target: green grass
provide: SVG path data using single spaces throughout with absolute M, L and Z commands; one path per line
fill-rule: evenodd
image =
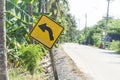
M 9 69 L 9 80 L 45 80 L 42 78 L 42 74 L 40 73 L 35 73 L 33 76 L 28 73 L 30 72 L 26 72 L 21 69 L 13 68 L 14 69 Z

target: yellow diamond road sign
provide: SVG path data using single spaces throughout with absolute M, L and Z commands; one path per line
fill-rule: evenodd
M 30 36 L 34 39 L 38 41 L 50 49 L 51 49 L 54 44 L 64 29 L 61 25 L 57 24 L 56 22 L 44 15 L 42 16 L 41 17 L 38 21 L 36 25 L 34 27 L 30 33 Z

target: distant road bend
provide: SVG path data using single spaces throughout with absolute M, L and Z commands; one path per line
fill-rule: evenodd
M 107 50 L 101 49 L 96 48 L 82 45 L 71 43 L 66 43 L 62 45 L 62 46 L 64 50 L 71 58 L 75 63 L 80 70 L 81 71 L 88 75 L 92 77 L 92 80 L 120 80 L 120 55 L 116 54 L 114 54 L 114 51 Z

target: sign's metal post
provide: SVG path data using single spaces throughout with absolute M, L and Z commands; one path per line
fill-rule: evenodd
M 51 62 L 53 71 L 54 77 L 55 80 L 59 80 L 58 77 L 57 71 L 56 68 L 54 59 L 52 49 L 49 49 L 49 51 Z

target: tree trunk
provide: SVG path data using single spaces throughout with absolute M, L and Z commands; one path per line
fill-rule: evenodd
M 41 13 L 45 13 L 45 4 L 43 4 L 44 2 L 44 0 L 42 0 L 41 5 L 42 3 L 41 10 L 42 10 Z
M 41 11 L 42 5 L 42 1 L 41 0 L 37 0 L 39 1 L 39 4 L 38 9 L 39 7 L 38 11 L 39 13 L 43 12 Z
M 44 3 L 43 5 L 44 0 L 39 0 L 39 13 L 44 13 Z
M 32 5 L 31 3 L 28 3 L 28 13 L 32 18 L 32 11 L 33 13 L 32 8 L 33 10 Z M 29 27 L 29 31 L 32 29 L 33 25 L 34 24 L 30 24 Z M 33 39 L 31 37 L 30 39 L 30 43 L 33 43 Z
M 47 11 L 48 4 L 48 0 L 38 0 L 39 2 L 39 4 L 38 9 L 39 7 L 38 12 L 41 13 L 46 13 Z M 45 4 L 44 5 L 44 3 L 45 3 Z
M 0 80 L 8 80 L 7 69 L 7 61 L 6 48 L 6 31 L 5 18 L 5 1 L 7 0 L 0 0 Z
M 45 11 L 47 14 L 48 10 L 48 0 L 45 0 L 46 4 L 45 2 Z

